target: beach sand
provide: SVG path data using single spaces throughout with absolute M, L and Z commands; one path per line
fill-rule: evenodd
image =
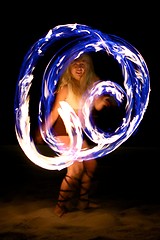
M 95 179 L 95 191 L 92 196 L 100 203 L 100 207 L 96 209 L 89 209 L 82 211 L 75 209 L 60 218 L 54 214 L 54 209 L 56 202 L 61 181 L 65 173 L 65 169 L 60 171 L 52 171 L 40 168 L 31 162 L 24 154 L 19 146 L 1 146 L 1 153 L 6 154 L 6 158 L 3 157 L 1 168 L 1 189 L 0 212 L 0 240 L 59 240 L 63 239 L 86 240 L 160 240 L 160 212 L 159 183 L 160 177 L 158 173 L 158 164 L 156 157 L 158 153 L 157 149 L 120 148 L 111 154 L 99 161 L 99 164 Z M 148 160 L 147 156 L 151 159 Z

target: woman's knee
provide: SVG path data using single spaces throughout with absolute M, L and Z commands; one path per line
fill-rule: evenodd
M 69 175 L 71 177 L 76 178 L 74 177 L 79 178 L 81 177 L 84 170 L 84 167 L 83 162 L 74 162 L 72 165 L 67 168 L 67 175 Z
M 93 160 L 89 160 L 84 162 L 84 166 L 85 170 L 89 173 L 94 173 L 97 167 L 97 162 L 94 158 Z

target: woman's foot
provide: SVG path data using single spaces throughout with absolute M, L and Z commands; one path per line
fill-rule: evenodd
M 77 209 L 78 207 L 79 210 L 94 209 L 100 208 L 100 204 L 99 204 L 96 202 L 92 200 L 86 199 L 80 199 L 78 203 Z
M 58 215 L 56 216 L 61 217 L 68 212 L 68 209 L 63 205 L 59 205 L 61 204 L 57 203 L 55 208 L 54 211 L 55 215 Z

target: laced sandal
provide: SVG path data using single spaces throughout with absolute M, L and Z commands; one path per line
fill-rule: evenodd
M 54 210 L 54 213 L 59 217 L 61 217 L 68 212 L 68 210 L 66 206 L 60 203 L 62 203 L 67 202 L 64 200 L 65 201 L 61 200 L 58 200 L 58 201 Z
M 80 193 L 77 207 L 78 207 L 79 210 L 94 209 L 99 208 L 100 206 L 97 202 L 91 199 L 90 197 L 91 191 L 89 186 L 89 188 L 84 186 L 87 182 L 91 182 L 89 181 L 84 181 L 86 182 L 81 182 L 81 191 L 83 191 L 83 193 Z M 93 178 L 93 177 L 88 175 L 87 171 L 86 173 L 87 175 L 90 179 L 91 181 Z
M 60 189 L 59 194 L 59 198 L 58 200 L 54 211 L 57 216 L 61 217 L 65 214 L 72 210 L 73 208 L 73 204 L 74 196 L 73 198 L 74 193 L 76 193 L 75 189 L 77 188 L 77 182 L 79 185 L 79 179 L 70 177 L 71 176 L 66 175 L 64 179 L 64 180 L 67 184 L 70 189 Z M 68 179 L 72 180 L 71 181 L 71 183 L 70 183 Z M 76 181 L 76 184 L 73 182 Z
M 80 194 L 79 201 L 78 199 L 78 204 L 77 206 L 79 210 L 95 209 L 100 207 L 100 204 L 99 204 L 94 200 L 90 198 L 89 197 L 89 191 L 87 190 L 84 194 Z

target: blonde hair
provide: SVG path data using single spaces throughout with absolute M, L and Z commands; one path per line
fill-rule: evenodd
M 92 59 L 90 55 L 86 53 L 84 53 L 78 58 L 73 60 L 70 64 L 66 69 L 62 75 L 60 81 L 58 90 L 59 89 L 61 88 L 65 85 L 70 84 L 70 85 L 72 88 L 73 93 L 80 96 L 88 89 L 93 85 L 93 83 L 99 79 L 94 70 L 94 67 Z M 86 66 L 86 70 L 85 73 L 80 81 L 80 82 L 74 80 L 71 74 L 70 69 L 71 64 L 76 61 L 82 61 L 84 62 Z

